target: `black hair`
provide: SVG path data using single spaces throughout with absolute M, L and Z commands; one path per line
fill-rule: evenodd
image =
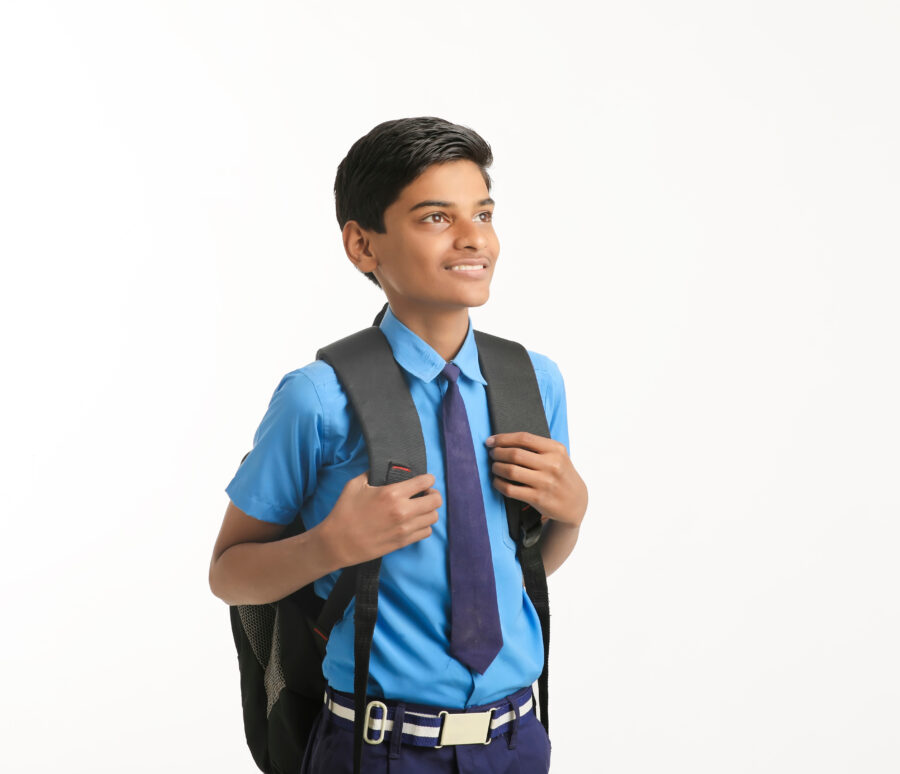
M 334 185 L 336 215 L 341 230 L 349 220 L 356 220 L 362 228 L 385 234 L 384 212 L 399 196 L 402 190 L 433 164 L 453 160 L 470 160 L 479 166 L 489 192 L 491 187 L 491 179 L 487 171 L 493 160 L 492 152 L 488 143 L 472 129 L 432 116 L 397 119 L 383 122 L 356 141 L 338 167 Z M 380 283 L 371 271 L 365 275 L 380 288 Z

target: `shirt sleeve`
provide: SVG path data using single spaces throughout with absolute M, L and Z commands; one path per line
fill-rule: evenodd
M 255 433 L 253 446 L 225 490 L 232 502 L 247 514 L 264 521 L 287 524 L 294 520 L 303 502 L 316 486 L 317 472 L 321 465 L 324 430 L 324 411 L 314 384 L 300 369 L 284 375 L 276 388 L 263 418 Z
M 564 380 L 558 365 L 549 357 L 529 350 L 540 390 L 551 438 L 563 444 L 568 454 L 571 455 L 567 418 L 567 405 Z

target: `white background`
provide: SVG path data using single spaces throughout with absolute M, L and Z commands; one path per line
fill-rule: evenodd
M 518 340 L 558 362 L 567 385 L 572 459 L 590 487 L 590 507 L 575 554 L 551 580 L 553 619 L 551 723 L 554 773 L 895 772 L 900 768 L 900 617 L 898 613 L 900 418 L 898 207 L 900 203 L 899 6 L 889 2 L 471 3 L 144 2 L 5 2 L 0 13 L 0 247 L 2 254 L 3 595 L 1 769 L 12 772 L 255 772 L 243 738 L 237 665 L 226 605 L 208 590 L 208 562 L 228 499 L 224 492 L 282 375 L 313 360 L 318 347 L 371 323 L 384 296 L 345 259 L 333 207 L 334 170 L 353 142 L 382 120 L 432 114 L 476 128 L 494 148 L 495 222 L 502 247 L 488 305 L 471 310 L 475 327 Z

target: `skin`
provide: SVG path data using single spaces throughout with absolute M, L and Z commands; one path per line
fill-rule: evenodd
M 451 360 L 461 346 L 468 328 L 468 308 L 484 305 L 489 297 L 490 282 L 499 253 L 499 242 L 492 223 L 494 205 L 480 203 L 491 198 L 477 164 L 462 160 L 432 165 L 402 191 L 398 199 L 384 211 L 385 234 L 361 228 L 355 220 L 346 222 L 342 235 L 347 256 L 361 273 L 374 272 L 396 316 L 447 360 Z M 489 264 L 485 277 L 475 280 L 445 269 L 449 263 L 466 258 L 484 258 Z M 453 206 L 412 208 L 424 201 L 449 201 Z
M 361 273 L 374 272 L 397 318 L 434 348 L 448 362 L 459 352 L 468 330 L 469 320 L 468 308 L 486 304 L 500 247 L 492 222 L 494 206 L 478 166 L 469 160 L 460 160 L 431 165 L 401 192 L 399 198 L 384 211 L 385 234 L 361 228 L 355 220 L 345 224 L 342 236 L 347 257 Z M 546 572 L 550 574 L 564 562 L 576 543 L 589 498 L 586 485 L 574 467 L 563 444 L 528 432 L 499 434 L 489 439 L 494 488 L 535 507 L 547 523 L 541 545 Z M 478 257 L 489 263 L 481 278 L 462 277 L 446 268 L 452 261 Z M 447 205 L 416 207 L 420 202 L 441 201 Z

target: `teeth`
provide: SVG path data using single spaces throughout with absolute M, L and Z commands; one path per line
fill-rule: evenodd
M 484 267 L 480 265 L 458 265 L 450 267 L 451 270 L 462 271 L 467 271 L 480 270 Z

